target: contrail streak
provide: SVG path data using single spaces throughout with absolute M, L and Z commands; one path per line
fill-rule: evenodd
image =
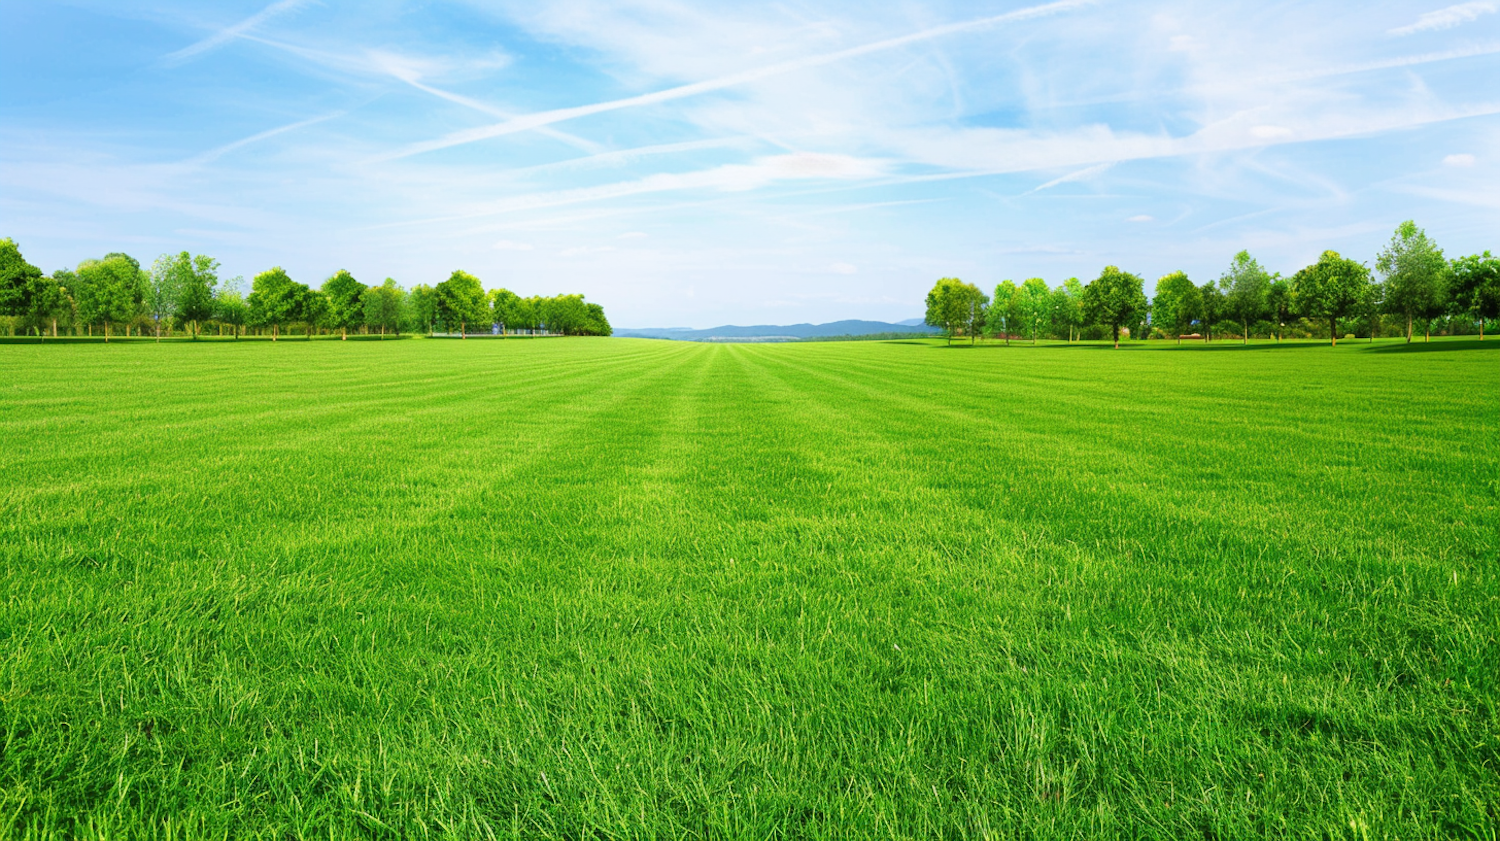
M 807 57 L 642 95 L 587 105 L 551 110 L 522 116 L 487 126 L 452 133 L 441 138 L 412 145 L 390 154 L 376 157 L 373 161 L 392 160 L 534 129 L 595 114 L 670 101 L 741 85 L 801 70 L 825 65 L 864 55 L 965 31 L 1055 14 L 1095 4 L 1095 0 L 1061 0 L 1055 2 L 1018 10 L 1000 15 L 935 27 L 917 32 L 831 53 Z

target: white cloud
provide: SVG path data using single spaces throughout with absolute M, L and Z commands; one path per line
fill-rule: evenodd
M 406 157 L 534 129 L 560 122 L 621 109 L 657 104 L 743 85 L 941 37 L 1055 14 L 1093 5 L 1096 0 L 1057 0 L 1050 3 L 1019 9 L 999 15 L 944 25 L 839 51 L 806 57 L 641 95 L 586 105 L 528 114 L 493 125 L 454 132 L 434 140 L 418 143 L 376 159 L 385 160 Z
M 648 238 L 648 233 L 637 231 L 631 231 L 619 235 L 616 239 L 628 240 Z
M 1446 155 L 1442 160 L 1443 165 L 1453 167 L 1472 167 L 1476 162 L 1476 158 L 1473 154 L 1463 153 Z
M 1282 140 L 1292 137 L 1294 134 L 1293 130 L 1285 126 L 1273 125 L 1257 125 L 1250 128 L 1250 134 L 1257 139 L 1266 140 Z
M 1147 223 L 1155 221 L 1153 216 L 1143 214 L 1130 217 L 1126 219 L 1127 222 L 1136 223 Z
M 1423 14 L 1414 23 L 1389 30 L 1389 35 L 1404 36 L 1426 31 L 1446 29 L 1472 21 L 1485 14 L 1497 12 L 1497 3 L 1480 0 L 1480 2 L 1466 2 Z
M 528 243 L 517 242 L 509 240 L 499 240 L 492 245 L 495 250 L 510 251 L 530 251 L 535 247 Z
M 835 262 L 828 267 L 828 271 L 835 274 L 844 275 L 853 275 L 857 273 L 858 269 L 855 265 L 845 262 Z
M 165 56 L 163 60 L 170 64 L 180 63 L 236 39 L 253 31 L 256 27 L 277 16 L 309 4 L 312 0 L 279 0 L 252 16 L 225 28 L 189 46 Z

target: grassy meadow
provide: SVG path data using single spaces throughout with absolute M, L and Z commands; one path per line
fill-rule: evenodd
M 0 345 L 0 833 L 12 838 L 1352 838 L 1497 838 L 1500 823 L 1500 342 L 1101 346 L 945 347 L 938 341 L 719 346 L 619 339 L 421 341 Z

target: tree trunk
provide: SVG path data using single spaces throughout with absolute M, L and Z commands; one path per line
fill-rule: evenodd
M 278 337 L 278 325 L 273 322 L 273 329 L 272 334 L 273 342 L 277 341 Z
M 1119 325 L 1112 325 L 1113 335 L 1114 348 L 1118 350 L 1119 344 Z
M 1330 333 L 1332 346 L 1336 347 L 1337 339 L 1337 321 L 1336 317 L 1330 317 Z
M 1242 322 L 1243 330 L 1242 341 L 1242 345 L 1248 345 L 1248 321 Z
M 109 323 L 106 321 L 104 325 L 104 340 L 107 344 L 109 340 Z
M 1430 319 L 1428 319 L 1424 325 L 1424 343 L 1430 343 Z
M 52 320 L 52 334 L 55 339 L 58 335 L 57 326 L 57 319 L 54 317 Z
M 341 326 L 341 341 L 347 341 L 347 328 Z
M 1406 340 L 1408 344 L 1412 342 L 1412 316 L 1408 313 L 1407 318 Z

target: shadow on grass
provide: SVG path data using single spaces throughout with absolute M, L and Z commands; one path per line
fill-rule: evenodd
M 1479 350 L 1500 351 L 1500 340 L 1488 339 L 1482 342 L 1476 338 L 1452 339 L 1445 338 L 1430 342 L 1414 341 L 1409 344 L 1403 341 L 1398 344 L 1378 344 L 1367 349 L 1368 352 L 1383 353 L 1420 353 L 1444 351 Z
M 213 345 L 231 345 L 241 343 L 273 343 L 271 336 L 243 336 L 237 339 L 226 336 L 204 336 L 196 340 L 184 337 L 164 337 L 159 342 L 153 337 L 111 337 L 107 343 L 102 337 L 73 336 L 47 337 L 40 338 L 32 336 L 0 336 L 0 345 L 46 345 L 63 344 L 96 345 L 181 344 L 202 346 Z M 341 342 L 338 336 L 316 336 L 309 340 L 306 336 L 298 335 L 294 336 L 282 335 L 274 343 Z M 347 342 L 374 342 L 408 340 L 415 334 L 398 335 L 349 336 Z
M 1250 345 L 1231 340 L 1208 343 L 1199 341 L 1180 344 L 1163 342 L 1122 342 L 1117 350 L 1133 352 L 1269 352 L 1331 347 L 1327 340 L 1298 339 L 1275 342 L 1259 341 Z M 1500 340 L 1454 339 L 1445 337 L 1429 343 L 1414 342 L 1409 345 L 1403 340 L 1386 338 L 1370 343 L 1368 339 L 1341 340 L 1338 349 L 1348 348 L 1365 353 L 1410 353 L 1452 351 L 1500 350 Z M 1071 343 L 1054 342 L 1035 344 L 1018 342 L 1008 345 L 1001 342 L 987 342 L 980 344 L 927 345 L 941 350 L 1037 350 L 1112 351 L 1116 350 L 1109 341 L 1082 341 Z M 903 344 L 928 344 L 921 342 L 899 342 Z

